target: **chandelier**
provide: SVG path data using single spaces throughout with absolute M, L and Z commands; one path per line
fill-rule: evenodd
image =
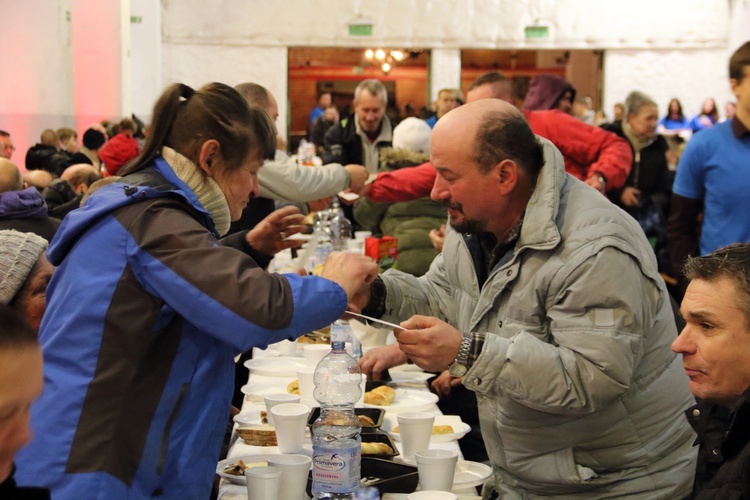
M 378 48 L 376 49 L 369 49 L 365 50 L 364 55 L 365 60 L 371 64 L 379 66 L 383 73 L 387 74 L 392 70 L 394 66 L 408 58 L 418 57 L 422 50 L 416 49 L 403 50 L 393 49 L 394 50 Z

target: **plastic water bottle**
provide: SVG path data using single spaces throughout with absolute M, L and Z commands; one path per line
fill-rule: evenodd
M 352 224 L 346 217 L 340 205 L 338 198 L 335 197 L 330 210 L 331 214 L 328 225 L 330 232 L 330 236 L 332 247 L 334 251 L 348 251 L 348 242 L 352 237 Z
M 345 338 L 345 342 L 350 343 L 351 349 L 347 351 L 356 361 L 362 357 L 361 346 L 359 340 L 354 333 L 348 320 L 337 320 L 334 324 L 337 328 L 341 328 L 345 333 L 341 334 Z
M 324 263 L 333 250 L 329 225 L 329 221 L 331 214 L 329 209 L 317 212 L 314 214 L 313 225 L 314 232 L 317 242 L 314 254 L 313 262 L 313 266 Z
M 360 384 L 362 375 L 357 361 L 346 352 L 345 347 L 348 323 L 339 320 L 331 326 L 332 351 L 317 364 L 314 375 L 314 396 L 321 406 L 320 416 L 314 423 L 312 428 L 313 440 L 313 480 L 312 491 L 314 499 L 353 499 L 360 482 L 361 442 L 360 435 L 361 425 L 354 412 L 354 404 L 358 401 L 361 394 Z

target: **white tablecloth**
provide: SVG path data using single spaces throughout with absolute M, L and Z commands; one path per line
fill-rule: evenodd
M 297 377 L 260 375 L 251 371 L 249 377 L 248 386 L 259 393 L 286 392 L 286 386 Z M 279 454 L 278 447 L 264 447 L 248 445 L 233 432 L 227 459 L 245 455 L 256 455 Z M 418 382 L 424 380 L 424 372 L 411 364 L 389 370 L 399 382 L 407 385 L 410 389 L 414 389 Z M 243 500 L 247 498 L 245 486 L 232 484 L 227 481 L 222 480 L 219 492 L 219 500 Z M 259 415 L 260 411 L 265 410 L 265 406 L 260 397 L 250 397 L 246 396 L 241 409 L 242 414 Z M 430 449 L 447 449 L 457 451 L 462 459 L 461 451 L 457 441 L 443 443 L 430 443 Z M 272 345 L 267 352 L 255 349 L 253 354 L 254 360 L 274 354 Z M 461 498 L 480 498 L 475 495 L 472 487 L 464 491 L 455 491 Z M 312 446 L 309 436 L 306 435 L 303 452 L 312 456 Z M 388 407 L 383 407 L 386 411 L 385 419 L 391 421 L 395 425 L 396 415 L 388 412 Z M 425 410 L 436 415 L 441 415 L 439 408 L 434 404 Z M 405 499 L 407 495 L 386 495 L 383 499 Z M 398 462 L 404 462 L 400 455 L 393 459 Z M 395 441 L 397 448 L 401 451 L 399 441 Z M 426 384 L 422 390 L 428 391 Z

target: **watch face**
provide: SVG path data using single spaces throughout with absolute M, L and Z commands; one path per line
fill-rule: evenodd
M 466 373 L 468 370 L 466 366 L 462 364 L 456 363 L 454 363 L 449 369 L 450 376 L 451 375 L 455 377 L 463 377 Z

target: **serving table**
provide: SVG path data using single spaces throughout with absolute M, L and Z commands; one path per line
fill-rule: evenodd
M 248 383 L 244 388 L 245 396 L 240 414 L 260 418 L 260 412 L 266 410 L 262 395 L 273 393 L 285 393 L 288 384 L 294 380 L 293 369 L 271 345 L 267 350 L 254 349 L 253 360 L 265 360 L 261 363 L 255 363 L 263 368 L 255 370 L 250 368 Z M 422 391 L 426 393 L 423 401 L 418 398 L 414 406 L 399 407 L 394 404 L 394 408 L 382 407 L 385 411 L 383 428 L 392 429 L 397 423 L 397 411 L 424 411 L 439 415 L 443 415 L 437 406 L 426 397 L 430 394 L 425 381 L 430 376 L 412 364 L 389 369 L 393 382 L 388 383 L 398 391 L 406 391 L 413 395 L 415 391 Z M 267 455 L 280 453 L 277 446 L 265 447 L 248 445 L 233 431 L 227 459 L 249 455 Z M 245 486 L 222 479 L 217 497 L 221 500 L 245 500 L 247 496 Z M 458 452 L 460 461 L 462 457 L 458 441 L 430 442 L 430 449 L 446 449 Z M 478 499 L 474 485 L 453 490 L 462 499 Z M 309 436 L 306 436 L 302 453 L 312 456 L 312 445 Z M 387 494 L 382 499 L 389 500 L 405 499 L 407 495 Z M 401 442 L 395 439 L 394 443 L 401 453 Z M 398 462 L 404 462 L 400 454 L 393 459 Z M 295 355 L 303 360 L 301 350 Z M 314 402 L 301 401 L 312 406 Z

